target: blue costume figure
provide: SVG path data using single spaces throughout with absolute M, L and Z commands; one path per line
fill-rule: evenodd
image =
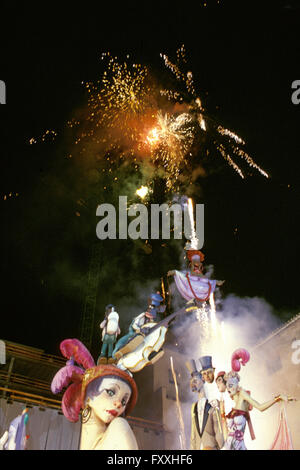
M 97 364 L 103 364 L 115 362 L 112 356 L 114 346 L 116 342 L 117 337 L 120 333 L 119 322 L 119 314 L 115 311 L 115 307 L 111 304 L 106 306 L 105 317 L 100 326 L 102 330 L 102 346 L 100 355 L 98 359 Z
M 118 360 L 123 355 L 128 353 L 135 349 L 143 340 L 143 336 L 138 334 L 143 330 L 144 335 L 149 332 L 142 328 L 146 324 L 150 322 L 155 322 L 159 321 L 158 313 L 165 312 L 166 306 L 160 304 L 164 300 L 159 293 L 152 293 L 148 299 L 148 307 L 146 311 L 134 318 L 129 327 L 128 333 L 119 340 L 116 345 L 113 351 L 113 358 Z
M 28 410 L 29 409 L 25 408 L 21 415 L 17 416 L 10 424 L 9 429 L 3 435 L 0 440 L 0 450 L 25 450 L 26 444 L 26 440 L 29 438 L 26 435 L 26 425 L 28 421 Z

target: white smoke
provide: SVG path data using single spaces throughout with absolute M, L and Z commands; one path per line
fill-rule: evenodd
M 232 294 L 217 302 L 217 323 L 218 329 L 208 337 L 202 337 L 201 326 L 190 313 L 172 328 L 173 333 L 178 340 L 184 338 L 184 358 L 197 360 L 204 355 L 210 355 L 213 359 L 213 365 L 216 369 L 216 373 L 222 370 L 229 372 L 231 368 L 231 355 L 237 348 L 244 348 L 250 351 L 255 345 L 278 327 L 281 323 L 275 315 L 272 306 L 262 298 L 256 297 L 252 298 L 248 297 L 242 298 Z M 250 413 L 256 436 L 256 440 L 252 441 L 247 428 L 245 435 L 246 446 L 250 449 L 268 449 L 275 435 L 277 417 L 279 412 L 275 405 L 276 410 L 270 409 L 262 413 L 255 409 Z M 270 391 L 265 389 L 263 372 L 261 364 L 251 364 L 251 357 L 249 363 L 240 370 L 241 386 L 245 389 L 251 391 L 251 395 L 260 403 L 270 400 L 275 395 L 270 395 Z M 186 429 L 190 429 L 190 411 L 186 412 L 197 399 L 197 393 L 192 398 L 190 393 L 186 393 L 186 400 L 189 406 L 184 405 L 185 413 L 184 419 Z M 219 393 L 215 384 L 207 387 L 208 398 L 219 398 Z M 225 404 L 227 413 L 233 407 L 233 403 L 228 394 L 225 392 Z M 174 294 L 177 303 L 179 298 Z M 189 382 L 185 386 L 189 389 Z

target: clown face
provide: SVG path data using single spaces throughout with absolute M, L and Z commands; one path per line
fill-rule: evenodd
M 115 378 L 104 378 L 101 383 L 99 389 L 99 394 L 91 399 L 89 399 L 89 405 L 98 419 L 106 424 L 108 424 L 115 418 L 123 414 L 131 395 L 131 390 L 129 385 L 122 380 Z
M 202 274 L 203 266 L 199 255 L 193 255 L 191 261 L 191 272 L 195 274 Z
M 229 394 L 232 399 L 237 392 L 238 392 L 239 386 L 238 387 L 239 382 L 237 378 L 235 377 L 229 377 L 226 383 L 226 387 Z

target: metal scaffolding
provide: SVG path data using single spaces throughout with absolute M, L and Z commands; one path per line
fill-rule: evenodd
M 101 252 L 101 245 L 98 241 L 93 244 L 92 249 L 88 274 L 87 279 L 83 312 L 81 323 L 80 333 L 79 337 L 83 344 L 90 350 L 92 346 L 93 336 L 95 317 L 96 303 L 97 299 L 97 291 L 99 279 L 100 266 Z

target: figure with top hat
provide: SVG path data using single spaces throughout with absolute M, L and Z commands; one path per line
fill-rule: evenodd
M 190 450 L 220 450 L 224 444 L 224 440 L 219 407 L 219 402 L 216 400 L 210 403 L 206 396 L 204 385 L 205 380 L 209 382 L 214 379 L 214 370 L 211 366 L 211 358 L 208 356 L 204 356 L 199 359 L 202 368 L 198 371 L 195 361 L 191 360 L 186 363 L 186 365 L 191 375 L 190 385 L 192 392 L 198 392 L 198 401 L 193 404 L 191 410 L 191 431 Z

